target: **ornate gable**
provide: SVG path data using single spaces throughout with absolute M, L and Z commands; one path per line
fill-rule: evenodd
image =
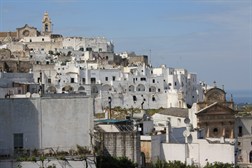
M 18 39 L 20 39 L 24 37 L 34 37 L 38 36 L 38 33 L 37 28 L 29 26 L 27 23 L 26 25 L 20 28 L 17 28 Z
M 235 111 L 232 109 L 220 103 L 215 102 L 209 106 L 201 110 L 197 113 L 196 113 L 198 121 L 198 127 L 203 130 L 205 130 L 204 134 L 206 139 L 207 138 L 218 138 L 222 137 L 229 138 L 233 138 L 234 132 L 233 130 L 235 121 Z
M 215 87 L 216 88 L 213 88 L 207 91 L 205 95 L 205 102 L 211 102 L 209 103 L 214 102 L 225 102 L 226 100 L 226 94 L 224 90 L 220 89 Z
M 196 114 L 197 116 L 208 115 L 235 115 L 235 111 L 232 109 L 228 107 L 221 104 L 218 104 L 217 102 L 215 103 L 211 104 L 213 105 L 208 106 L 205 108 L 201 110 L 197 113 Z

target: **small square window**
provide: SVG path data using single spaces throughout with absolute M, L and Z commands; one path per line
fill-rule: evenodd
M 73 77 L 72 79 L 71 77 L 71 83 L 74 83 L 75 82 Z

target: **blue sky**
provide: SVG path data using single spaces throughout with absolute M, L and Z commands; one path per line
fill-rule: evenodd
M 204 81 L 212 85 L 215 80 L 220 88 L 224 84 L 226 89 L 231 89 L 252 90 L 252 4 L 252 0 L 35 0 L 0 0 L 0 31 L 14 31 L 18 27 L 22 27 L 26 23 L 32 26 L 36 27 L 40 30 L 42 26 L 41 22 L 44 11 L 48 11 L 54 25 L 53 28 L 54 33 L 61 34 L 65 36 L 76 36 L 91 37 L 102 36 L 114 42 L 116 52 L 130 51 L 134 51 L 138 54 L 142 54 L 151 55 L 151 62 L 155 67 L 165 63 L 169 67 L 181 68 L 182 67 L 190 71 L 198 74 L 198 80 Z

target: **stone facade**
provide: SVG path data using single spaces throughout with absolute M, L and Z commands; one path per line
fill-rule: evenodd
M 110 120 L 108 120 L 107 124 L 96 124 L 95 129 L 95 141 L 97 146 L 101 151 L 101 155 L 117 157 L 126 157 L 131 160 L 135 163 L 138 163 L 139 168 L 141 166 L 140 161 L 140 133 L 135 130 L 133 130 L 133 125 L 125 123 L 120 123 L 120 121 L 118 121 L 118 123 L 110 123 Z M 117 122 L 117 121 L 112 120 L 112 122 Z
M 39 35 L 39 33 L 37 29 L 37 28 L 29 26 L 27 23 L 26 25 L 20 28 L 17 28 L 17 38 L 20 39 L 24 38 L 25 37 L 35 37 Z
M 213 88 L 208 90 L 205 94 L 205 101 L 197 104 L 197 108 L 198 108 L 196 113 L 198 126 L 199 129 L 202 129 L 204 137 L 205 138 L 218 138 L 222 137 L 227 138 L 235 138 L 234 133 L 235 117 L 236 111 L 232 108 L 234 107 L 234 103 L 233 101 L 227 102 L 224 90 L 215 87 Z

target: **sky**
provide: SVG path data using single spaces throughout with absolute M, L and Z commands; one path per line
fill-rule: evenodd
M 15 31 L 17 27 L 21 27 L 26 24 L 33 26 L 41 30 L 42 26 L 42 18 L 45 11 L 47 11 L 53 23 L 53 32 L 65 36 L 100 37 L 105 37 L 114 43 L 115 48 L 115 52 L 133 51 L 137 54 L 141 54 L 148 55 L 151 63 L 155 67 L 165 64 L 167 67 L 180 68 L 184 68 L 198 76 L 198 81 L 203 81 L 211 85 L 216 80 L 218 88 L 223 86 L 228 90 L 251 90 L 252 97 L 252 0 L 35 0 L 0 0 L 0 31 Z

